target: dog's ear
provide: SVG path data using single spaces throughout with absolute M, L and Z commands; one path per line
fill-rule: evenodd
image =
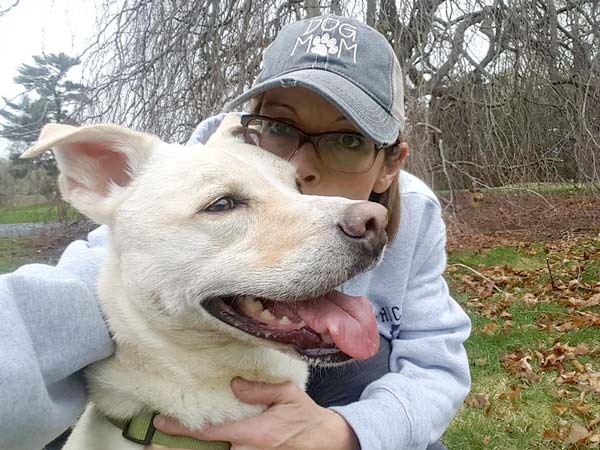
M 243 129 L 241 123 L 241 114 L 237 113 L 228 113 L 219 126 L 211 136 L 207 142 L 207 145 L 219 141 L 223 141 L 232 140 L 240 142 L 244 142 L 243 133 Z
M 48 124 L 43 128 L 38 142 L 22 154 L 20 158 L 33 158 L 52 148 L 60 172 L 59 185 L 63 198 L 84 214 L 99 223 L 110 224 L 112 215 L 118 201 L 117 197 L 138 173 L 150 156 L 154 147 L 161 142 L 157 137 L 114 125 L 95 125 L 82 127 L 54 124 Z

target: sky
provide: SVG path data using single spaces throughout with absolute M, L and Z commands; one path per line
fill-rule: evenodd
M 4 107 L 4 97 L 10 99 L 18 95 L 23 90 L 12 82 L 17 73 L 17 69 L 21 64 L 34 62 L 31 56 L 44 53 L 58 53 L 63 52 L 71 56 L 78 56 L 91 40 L 96 28 L 95 23 L 96 13 L 94 0 L 21 0 L 17 6 L 0 18 L 0 108 Z M 0 0 L 0 11 L 13 3 L 13 0 Z M 6 142 L 0 142 L 0 157 L 6 156 Z

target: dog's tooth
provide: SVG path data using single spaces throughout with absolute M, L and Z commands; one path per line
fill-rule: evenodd
M 254 316 L 263 310 L 262 304 L 257 300 L 247 295 L 242 296 L 238 297 L 239 304 L 241 309 L 243 313 L 249 316 Z
M 276 319 L 275 318 L 275 317 L 268 309 L 264 309 L 260 314 L 261 319 L 265 321 L 266 322 L 271 322 Z
M 250 315 L 254 315 L 260 313 L 264 308 L 261 302 L 253 297 L 248 295 L 238 297 L 240 307 L 245 314 Z
M 292 323 L 290 319 L 286 316 L 283 316 L 279 321 L 280 324 L 284 325 L 288 325 Z
M 249 310 L 256 313 L 260 312 L 264 310 L 264 308 L 261 302 L 251 297 L 247 297 L 246 300 Z

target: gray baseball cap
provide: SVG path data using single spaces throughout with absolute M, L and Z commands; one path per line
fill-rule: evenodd
M 319 94 L 337 107 L 351 123 L 380 146 L 386 146 L 396 142 L 400 131 L 404 129 L 404 114 L 403 83 L 400 65 L 391 46 L 382 34 L 358 20 L 332 15 L 326 15 L 303 20 L 286 25 L 264 52 L 261 71 L 252 87 L 227 105 L 226 109 L 231 110 L 257 95 L 275 87 L 305 87 Z

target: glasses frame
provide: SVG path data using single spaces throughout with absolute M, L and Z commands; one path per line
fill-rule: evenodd
M 248 132 L 257 135 L 257 132 L 249 128 L 248 124 L 253 120 L 258 119 L 271 122 L 282 123 L 294 129 L 300 138 L 297 148 L 285 159 L 289 161 L 293 158 L 305 142 L 310 142 L 313 146 L 319 159 L 328 167 L 332 170 L 344 173 L 364 173 L 368 171 L 372 168 L 377 156 L 380 151 L 398 144 L 398 141 L 388 146 L 379 146 L 372 140 L 359 133 L 351 132 L 329 132 L 314 134 L 309 134 L 300 129 L 296 126 L 289 123 L 283 120 L 275 119 L 265 116 L 256 114 L 241 115 L 241 124 L 246 138 Z M 321 155 L 319 149 L 319 143 L 323 137 L 333 135 L 341 135 L 339 134 L 356 136 L 369 141 L 373 143 L 374 149 L 372 160 L 367 168 L 355 171 L 348 171 L 336 169 L 329 167 Z

